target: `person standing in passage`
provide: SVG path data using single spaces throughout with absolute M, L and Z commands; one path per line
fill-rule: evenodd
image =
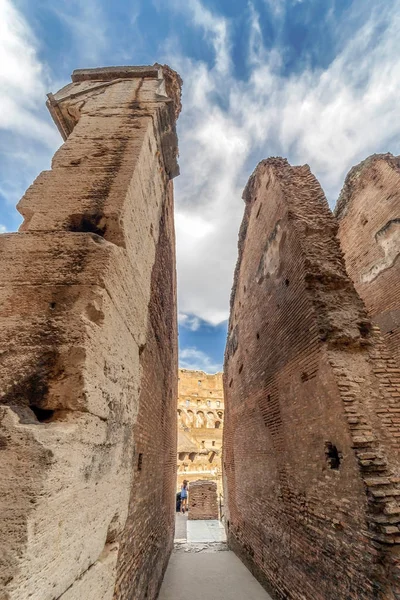
M 181 488 L 181 511 L 183 515 L 187 509 L 188 489 L 188 484 L 187 480 L 184 480 L 182 485 Z

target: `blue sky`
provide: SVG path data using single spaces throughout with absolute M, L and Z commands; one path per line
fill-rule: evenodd
M 69 82 L 72 69 L 104 65 L 169 63 L 184 79 L 183 110 L 178 124 L 181 176 L 175 180 L 181 366 L 200 369 L 212 372 L 221 369 L 234 266 L 236 261 L 238 230 L 243 212 L 242 189 L 258 161 L 269 156 L 284 155 L 294 164 L 309 164 L 323 186 L 332 207 L 350 167 L 374 152 L 400 153 L 400 120 L 399 116 L 400 66 L 397 41 L 400 29 L 400 0 L 121 0 L 0 0 L 0 231 L 15 231 L 21 220 L 14 206 L 37 174 L 50 166 L 50 158 L 62 141 L 45 108 L 45 95 Z

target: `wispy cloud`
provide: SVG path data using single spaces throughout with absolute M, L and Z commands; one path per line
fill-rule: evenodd
M 1 0 L 0 5 L 0 84 L 1 88 L 0 101 L 0 129 L 11 131 L 15 134 L 28 138 L 34 139 L 52 148 L 58 135 L 50 124 L 44 120 L 40 113 L 43 108 L 46 91 L 46 83 L 49 79 L 45 66 L 38 60 L 36 48 L 37 43 L 32 31 L 21 14 L 14 6 L 10 0 Z
M 98 62 L 104 58 L 109 42 L 107 34 L 107 19 L 104 13 L 102 3 L 97 0 L 59 0 L 58 2 L 49 4 L 51 9 L 64 24 L 72 37 L 73 43 L 73 54 L 79 57 L 79 59 L 84 67 L 95 66 L 99 66 Z
M 195 315 L 215 325 L 228 317 L 229 296 L 237 253 L 237 234 L 243 211 L 241 192 L 250 173 L 261 158 L 273 155 L 284 155 L 294 164 L 308 163 L 321 182 L 333 205 L 347 171 L 352 165 L 373 152 L 386 151 L 399 152 L 400 121 L 397 114 L 400 77 L 397 54 L 397 40 L 400 27 L 400 0 L 377 0 L 372 7 L 355 1 L 353 13 L 347 13 L 345 18 L 357 24 L 351 35 L 342 40 L 340 26 L 332 19 L 329 26 L 337 28 L 331 33 L 341 41 L 340 51 L 325 69 L 308 67 L 288 75 L 282 70 L 285 47 L 276 47 L 272 50 L 264 47 L 258 15 L 252 4 L 248 4 L 248 63 L 250 67 L 247 80 L 238 79 L 232 67 L 232 59 L 229 21 L 205 8 L 198 0 L 185 3 L 191 16 L 190 27 L 205 31 L 215 50 L 214 64 L 191 60 L 169 49 L 168 59 L 182 74 L 184 81 L 183 111 L 179 124 L 181 167 L 181 177 L 176 180 L 179 301 L 182 313 Z M 278 19 L 290 3 L 270 1 Z M 221 78 L 221 56 L 225 75 Z
M 15 211 L 14 206 L 32 180 L 40 170 L 49 166 L 51 156 L 61 141 L 58 131 L 53 126 L 45 108 L 46 93 L 49 88 L 50 75 L 46 66 L 38 57 L 38 42 L 32 30 L 21 13 L 10 0 L 0 0 L 0 183 L 0 194 L 4 202 L 1 220 L 6 223 L 10 229 L 15 229 L 20 220 Z
M 201 370 L 207 373 L 214 373 L 218 372 L 222 370 L 222 364 L 213 362 L 211 358 L 207 354 L 200 350 L 195 347 L 189 347 L 181 350 L 179 354 L 179 364 L 181 368 L 189 369 L 194 370 Z
M 198 330 L 200 328 L 201 322 L 199 318 L 195 316 L 181 313 L 179 313 L 178 316 L 178 323 L 183 327 L 189 330 L 194 332 Z
M 211 12 L 200 0 L 175 0 L 174 4 L 179 10 L 187 12 L 190 16 L 193 24 L 202 29 L 206 38 L 214 48 L 215 56 L 215 62 L 214 69 L 220 74 L 226 74 L 229 70 L 231 66 L 230 43 L 228 28 L 229 21 L 222 16 Z

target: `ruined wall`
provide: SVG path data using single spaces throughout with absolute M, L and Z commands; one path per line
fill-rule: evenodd
M 171 178 L 177 174 L 175 121 L 180 109 L 180 78 L 166 67 L 127 67 L 75 71 L 72 84 L 49 98 L 49 108 L 66 142 L 53 157 L 52 170 L 41 173 L 19 204 L 24 220 L 19 233 L 0 236 L 0 349 L 0 540 L 0 597 L 5 600 L 89 600 L 154 598 L 173 543 L 177 370 L 175 266 Z M 148 416 L 149 410 L 157 418 L 157 431 Z
M 249 182 L 244 195 L 246 209 L 239 236 L 239 259 L 235 274 L 224 374 L 225 412 L 223 459 L 229 543 L 277 600 L 363 600 L 399 598 L 399 507 L 400 397 L 399 372 L 384 345 L 379 330 L 372 326 L 347 274 L 336 237 L 337 227 L 321 188 L 307 166 L 293 168 L 284 159 L 270 159 L 260 163 Z
M 191 483 L 189 487 L 189 509 L 188 518 L 191 520 L 214 520 L 218 519 L 218 509 L 217 486 L 216 481 L 198 480 Z
M 178 467 L 177 490 L 180 490 L 183 480 L 192 481 L 203 479 L 217 481 L 218 493 L 222 493 L 222 465 L 221 461 L 224 412 L 224 405 L 222 373 L 210 374 L 196 370 L 179 369 L 178 396 Z
M 400 366 L 400 184 L 400 158 L 385 153 L 385 155 L 373 155 L 352 169 L 347 177 L 336 207 L 335 214 L 339 221 L 339 229 L 338 233 L 346 264 L 347 271 L 373 319 L 379 326 L 392 353 Z

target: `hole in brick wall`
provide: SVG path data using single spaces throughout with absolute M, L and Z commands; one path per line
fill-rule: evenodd
M 70 218 L 69 225 L 67 229 L 72 232 L 93 233 L 102 237 L 104 236 L 106 229 L 106 224 L 100 225 L 104 215 L 98 214 L 87 214 L 85 215 L 71 215 Z
M 238 372 L 239 372 L 240 375 L 243 369 L 243 364 L 241 364 L 241 365 Z
M 140 471 L 142 470 L 143 462 L 143 453 L 139 453 L 138 457 L 137 470 Z
M 301 381 L 304 382 L 308 381 L 308 374 L 307 372 L 303 372 L 301 375 Z
M 360 334 L 362 338 L 368 338 L 371 332 L 371 323 L 369 322 L 360 322 L 358 326 L 360 333 Z
M 106 544 L 111 544 L 116 542 L 118 538 L 120 525 L 119 521 L 119 517 L 118 513 L 116 513 L 113 518 L 108 527 L 106 540 Z
M 338 450 L 337 447 L 330 442 L 325 442 L 325 451 L 326 459 L 330 468 L 335 470 L 339 469 L 341 460 L 341 455 Z
M 260 339 L 260 335 L 257 331 L 256 338 L 259 339 Z
M 229 383 L 229 387 L 231 387 L 233 383 L 233 379 L 231 379 Z
M 246 293 L 247 289 L 245 285 L 244 288 L 244 293 Z
M 284 281 L 286 287 L 288 287 L 290 282 L 289 283 L 289 279 L 285 279 L 285 283 Z
M 51 310 L 54 310 L 56 306 L 56 302 L 51 302 L 49 305 Z
M 30 405 L 30 408 L 35 415 L 37 420 L 42 423 L 49 422 L 53 418 L 55 411 L 50 409 L 44 409 L 34 405 Z

